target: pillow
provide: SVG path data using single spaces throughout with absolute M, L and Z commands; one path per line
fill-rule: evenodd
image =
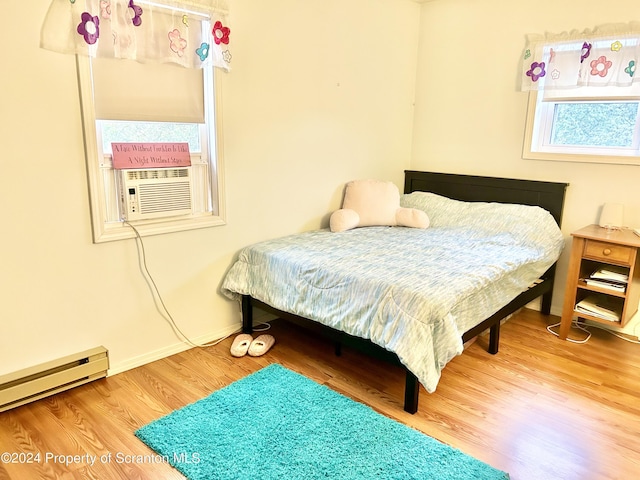
M 332 232 L 340 232 L 358 227 L 373 226 L 403 226 L 417 228 L 427 228 L 430 220 L 424 211 L 411 208 L 404 208 L 400 206 L 400 193 L 394 183 L 375 180 L 358 180 L 347 183 L 342 208 L 331 215 L 330 222 L 330 228 Z
M 392 225 L 396 225 L 396 211 L 400 206 L 400 196 L 397 187 L 391 182 L 386 182 L 374 180 L 362 180 L 349 182 L 346 187 L 342 208 L 354 210 L 359 215 L 359 226 L 369 226 Z
M 468 227 L 483 231 L 496 233 L 517 232 L 518 236 L 528 236 L 533 239 L 548 234 L 549 230 L 553 231 L 558 228 L 550 213 L 541 207 L 537 206 L 491 202 L 468 202 L 452 199 L 429 192 L 416 192 L 402 195 L 400 203 L 404 208 L 413 208 L 425 211 L 428 215 L 431 227 Z
M 473 203 L 456 200 L 430 192 L 417 191 L 412 193 L 402 195 L 400 201 L 401 206 L 407 208 L 414 208 L 426 212 L 430 220 L 430 226 L 437 227 L 468 224 L 469 218 L 469 213 L 473 218 L 473 212 L 469 212 L 473 207 Z

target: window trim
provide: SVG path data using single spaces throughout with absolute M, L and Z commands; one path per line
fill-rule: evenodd
M 532 147 L 538 143 L 537 136 L 540 134 L 543 127 L 536 126 L 536 113 L 538 105 L 538 96 L 543 95 L 543 91 L 532 91 L 529 92 L 522 155 L 523 159 L 532 160 L 543 160 L 573 162 L 608 164 L 635 165 L 640 165 L 640 155 L 599 155 L 586 153 L 582 154 L 576 153 L 569 153 L 557 151 L 543 151 L 533 150 Z M 546 147 L 546 150 L 552 150 L 554 147 Z
M 76 55 L 76 60 L 84 141 L 85 158 L 88 184 L 93 243 L 99 243 L 134 238 L 136 233 L 123 221 L 108 222 L 106 216 L 106 196 L 114 193 L 105 190 L 100 165 L 100 156 L 101 148 L 98 143 L 91 71 L 91 60 L 88 56 Z M 185 217 L 172 217 L 152 220 L 136 221 L 135 226 L 141 236 L 147 236 L 217 226 L 226 224 L 225 188 L 224 181 L 224 160 L 222 139 L 221 108 L 221 93 L 217 79 L 218 69 L 212 67 L 214 72 L 208 84 L 206 75 L 204 87 L 214 91 L 214 106 L 208 105 L 205 114 L 210 118 L 209 147 L 212 158 L 209 163 L 211 171 L 209 177 L 212 200 L 217 207 L 215 212 Z

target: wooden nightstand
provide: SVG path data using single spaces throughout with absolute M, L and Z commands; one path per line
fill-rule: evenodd
M 640 237 L 634 234 L 632 230 L 625 229 L 612 231 L 595 225 L 590 225 L 572 233 L 573 239 L 559 335 L 560 339 L 566 339 L 573 319 L 577 317 L 607 325 L 623 327 L 637 311 L 640 295 L 640 256 L 638 252 L 640 245 Z M 628 284 L 622 291 L 591 284 L 585 281 L 595 272 L 608 267 L 612 270 L 618 270 L 628 274 Z M 597 303 L 615 311 L 617 319 L 609 320 L 577 310 L 575 304 L 592 297 Z

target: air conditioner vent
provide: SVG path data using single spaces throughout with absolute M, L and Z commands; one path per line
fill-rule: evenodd
M 185 168 L 164 168 L 160 169 L 134 170 L 126 170 L 126 175 L 128 180 L 144 180 L 151 179 L 174 178 L 182 178 L 189 177 L 189 171 Z
M 191 207 L 191 193 L 190 182 L 184 182 L 140 184 L 138 193 L 140 200 L 140 213 L 143 215 L 158 212 L 180 211 L 185 209 L 190 211 Z
M 192 214 L 193 210 L 193 200 L 190 167 L 183 168 L 162 168 L 154 169 L 122 170 L 122 186 L 121 195 L 124 214 L 128 221 Z

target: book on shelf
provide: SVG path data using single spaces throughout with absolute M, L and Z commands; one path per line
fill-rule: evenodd
M 609 266 L 604 267 L 599 269 L 592 273 L 589 278 L 599 280 L 604 280 L 612 282 L 616 282 L 626 284 L 628 283 L 629 273 L 628 269 L 621 267 Z
M 576 304 L 575 309 L 576 311 L 595 317 L 614 322 L 619 322 L 621 315 L 621 304 L 617 304 L 610 298 L 605 295 L 590 295 Z
M 587 285 L 595 286 L 606 289 L 619 292 L 625 292 L 627 284 L 626 282 L 621 282 L 613 280 L 602 279 L 598 279 L 589 277 L 582 279 Z

